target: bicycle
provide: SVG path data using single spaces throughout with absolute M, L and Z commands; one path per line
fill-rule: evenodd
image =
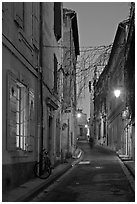
M 41 161 L 37 162 L 36 163 L 33 170 L 34 170 L 34 174 L 39 178 L 41 179 L 45 179 L 49 177 L 51 175 L 52 171 L 51 163 L 50 159 L 48 155 L 48 153 L 44 148 L 43 150 L 40 154 L 40 160 Z

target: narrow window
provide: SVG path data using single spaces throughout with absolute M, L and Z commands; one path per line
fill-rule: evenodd
M 104 131 L 104 135 L 106 138 L 106 121 L 103 121 Z
M 8 116 L 7 120 L 8 124 L 7 131 L 8 129 L 7 136 L 7 149 L 10 150 L 19 150 L 28 151 L 32 150 L 32 140 L 34 140 L 34 122 L 33 124 L 34 118 L 34 94 L 28 90 L 27 86 L 26 86 L 20 82 L 10 75 L 8 77 Z M 31 124 L 33 126 L 33 130 L 31 133 Z
M 57 42 L 61 37 L 61 2 L 55 2 L 54 5 L 54 32 Z
M 101 123 L 100 121 L 98 128 L 98 140 L 101 139 Z
M 17 83 L 17 94 L 16 101 L 17 99 L 16 116 L 17 116 L 16 119 L 16 148 L 24 150 L 27 150 L 27 144 L 28 128 L 27 111 L 28 107 L 27 106 L 27 90 L 25 86 L 19 83 Z
M 83 128 L 80 128 L 80 136 L 84 135 L 83 134 Z

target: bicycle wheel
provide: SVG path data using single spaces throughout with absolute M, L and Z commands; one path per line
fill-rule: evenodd
M 46 165 L 43 169 L 42 168 L 40 172 L 41 162 L 39 162 L 35 164 L 34 168 L 34 172 L 36 176 L 42 179 L 45 179 L 49 177 L 51 173 L 51 168 L 47 166 Z

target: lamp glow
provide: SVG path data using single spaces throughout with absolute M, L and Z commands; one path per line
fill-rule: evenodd
M 114 94 L 116 97 L 117 99 L 119 97 L 121 93 L 120 90 L 114 90 Z
M 81 116 L 81 114 L 79 113 L 77 113 L 77 117 L 80 118 Z

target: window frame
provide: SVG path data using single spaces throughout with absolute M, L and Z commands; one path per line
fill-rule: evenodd
M 25 145 L 25 144 L 27 140 L 28 135 L 25 135 L 24 131 L 25 127 L 25 124 L 28 123 L 29 117 L 28 119 L 28 116 L 26 120 L 24 120 L 25 113 L 23 112 L 28 112 L 29 107 L 27 105 L 28 99 L 27 101 L 28 93 L 25 95 L 25 92 L 27 92 L 27 88 L 26 86 L 22 84 L 17 82 L 17 90 L 19 90 L 19 95 L 17 100 L 19 104 L 16 106 L 19 106 L 19 110 L 16 111 L 16 115 L 18 112 L 19 116 L 19 121 L 20 122 L 16 121 L 16 131 L 17 131 L 17 123 L 19 127 L 19 134 L 17 134 L 17 132 L 16 133 L 16 148 L 23 151 L 27 151 Z M 17 145 L 17 137 L 19 141 L 19 145 Z M 28 127 L 27 128 L 27 133 L 28 131 Z M 26 125 L 28 126 L 28 124 Z M 26 90 L 23 90 L 24 89 Z
M 32 90 L 28 88 L 29 87 L 19 80 L 17 78 L 12 72 L 8 71 L 7 76 L 7 94 L 8 92 L 7 101 L 7 122 L 6 145 L 6 150 L 14 152 L 19 151 L 24 153 L 28 153 L 33 151 L 34 145 L 34 135 L 31 134 L 30 129 L 31 124 L 30 123 L 30 92 L 32 96 Z M 12 118 L 11 113 L 13 110 L 11 106 L 11 102 L 10 100 L 11 94 L 10 92 L 13 87 L 11 86 L 16 85 L 16 87 L 18 87 L 20 91 L 19 95 L 21 96 L 21 88 L 25 89 L 23 91 L 25 94 L 23 98 L 25 97 L 24 101 L 23 101 L 23 109 L 21 110 L 21 104 L 22 102 L 20 101 L 18 105 L 20 106 L 19 109 L 17 110 L 17 98 L 15 98 L 15 104 L 14 104 L 16 108 L 15 107 L 16 114 L 14 111 L 16 123 L 15 120 L 12 126 L 10 122 L 12 121 L 11 118 Z M 18 111 L 23 111 L 23 115 L 24 114 L 24 110 L 26 110 L 25 112 L 27 113 L 26 118 L 23 122 L 23 126 L 22 128 L 27 127 L 26 132 L 27 130 L 27 132 L 26 136 L 25 134 L 21 135 L 21 116 L 22 117 L 19 112 L 19 123 L 18 125 L 20 126 L 19 131 L 19 135 L 17 135 L 17 121 L 18 123 L 17 114 Z M 33 113 L 34 111 L 34 101 L 35 103 L 34 91 L 33 93 Z M 12 128 L 16 131 L 14 131 L 12 136 L 11 133 L 10 134 Z M 19 137 L 19 145 L 17 145 L 17 137 Z M 21 136 L 23 141 L 22 146 L 20 142 L 20 140 L 21 142 Z M 22 99 L 20 97 L 19 100 L 20 100 Z M 33 142 L 32 139 L 32 137 L 33 138 Z M 26 144 L 26 148 L 25 146 Z

